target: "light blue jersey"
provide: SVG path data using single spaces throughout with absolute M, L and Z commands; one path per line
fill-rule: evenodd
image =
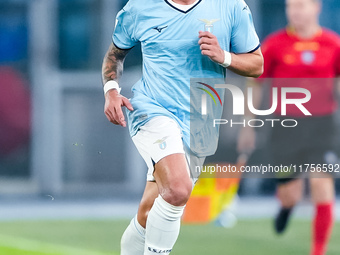
M 127 112 L 130 133 L 133 137 L 137 132 L 139 127 L 155 116 L 167 116 L 176 120 L 182 129 L 184 144 L 190 148 L 190 78 L 208 78 L 225 79 L 225 69 L 205 56 L 202 56 L 198 42 L 199 31 L 204 31 L 207 21 L 213 21 L 213 33 L 217 38 L 222 49 L 228 51 L 236 53 L 246 53 L 254 51 L 259 48 L 259 40 L 255 31 L 250 11 L 244 0 L 199 0 L 195 6 L 185 12 L 180 10 L 171 5 L 167 0 L 130 0 L 117 16 L 117 22 L 113 36 L 113 43 L 120 49 L 130 49 L 140 42 L 142 47 L 143 61 L 143 76 L 132 88 L 134 95 L 130 101 L 135 111 Z M 199 156 L 205 156 L 213 154 L 215 149 L 205 148 L 195 152 Z

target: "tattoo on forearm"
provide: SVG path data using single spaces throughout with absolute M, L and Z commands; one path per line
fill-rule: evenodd
M 103 82 L 104 84 L 110 80 L 117 80 L 121 75 L 123 70 L 123 66 L 124 60 L 129 50 L 125 50 L 119 49 L 113 44 L 112 43 L 104 58 L 102 69 L 102 76 Z

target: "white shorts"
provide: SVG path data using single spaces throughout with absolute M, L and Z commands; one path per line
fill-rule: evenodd
M 132 139 L 140 154 L 146 163 L 148 168 L 147 181 L 155 181 L 153 174 L 154 172 L 154 165 L 163 158 L 172 154 L 181 153 L 185 154 L 189 167 L 189 175 L 195 185 L 200 173 L 196 171 L 204 164 L 205 157 L 196 157 L 190 153 L 190 149 L 185 147 L 183 142 L 181 129 L 176 121 L 166 116 L 157 116 L 150 120 L 140 128 L 136 135 L 132 137 Z M 199 168 L 195 167 L 199 165 Z

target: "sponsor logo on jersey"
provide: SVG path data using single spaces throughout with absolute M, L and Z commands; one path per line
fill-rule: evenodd
M 284 63 L 286 63 L 287 65 L 291 65 L 295 63 L 296 63 L 296 59 L 294 55 L 290 54 L 288 54 L 284 56 L 283 59 Z
M 152 28 L 156 30 L 160 33 L 169 26 L 165 26 L 163 27 L 158 27 Z

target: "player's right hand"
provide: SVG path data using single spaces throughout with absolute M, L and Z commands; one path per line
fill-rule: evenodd
M 104 112 L 106 116 L 109 121 L 116 125 L 120 125 L 124 127 L 126 127 L 126 123 L 124 115 L 122 109 L 123 106 L 127 107 L 128 110 L 132 111 L 134 110 L 129 100 L 125 97 L 119 94 L 117 90 L 113 89 L 108 91 L 105 95 L 105 101 Z
M 237 152 L 241 154 L 246 152 L 246 153 L 250 154 L 254 151 L 255 147 L 256 139 L 256 134 L 254 130 L 254 128 L 247 126 L 242 128 L 241 129 L 238 137 L 237 144 Z

